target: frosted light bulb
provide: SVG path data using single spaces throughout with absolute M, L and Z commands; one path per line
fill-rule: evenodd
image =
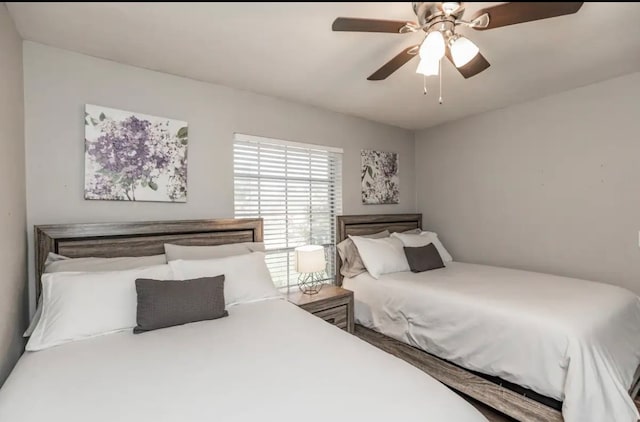
M 428 33 L 421 46 L 419 50 L 419 54 L 421 59 L 426 59 L 432 62 L 436 62 L 444 56 L 445 52 L 445 43 L 443 35 L 440 31 L 433 31 Z
M 433 60 L 421 59 L 416 70 L 416 73 L 422 74 L 426 76 L 434 76 L 438 75 L 439 65 L 439 60 Z
M 465 65 L 471 61 L 479 52 L 479 48 L 471 41 L 465 37 L 459 36 L 452 42 L 450 48 L 453 61 L 456 67 L 461 67 Z

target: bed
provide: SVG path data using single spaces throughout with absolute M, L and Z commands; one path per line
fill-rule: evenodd
M 366 273 L 342 281 L 344 287 L 354 291 L 357 332 L 362 338 L 409 361 L 452 387 L 460 390 L 520 420 L 613 421 L 636 421 L 639 414 L 631 397 L 636 395 L 640 357 L 640 301 L 636 295 L 619 287 L 569 278 L 489 266 L 452 262 L 444 268 L 419 273 L 403 272 L 385 274 L 376 280 Z M 421 215 L 338 216 L 339 241 L 354 233 L 367 234 L 386 229 L 392 232 L 421 228 Z
M 229 317 L 157 330 L 138 335 L 125 331 L 68 343 L 23 355 L 0 391 L 0 420 L 30 422 L 46 420 L 54 422 L 169 421 L 239 421 L 272 420 L 290 421 L 363 420 L 443 421 L 478 422 L 487 420 L 469 404 L 437 381 L 404 362 L 321 320 L 280 298 L 271 299 L 228 307 Z M 143 256 L 161 253 L 163 242 L 204 245 L 262 241 L 262 220 L 208 220 L 201 221 L 83 225 L 41 226 L 36 228 L 37 264 L 39 275 L 43 270 L 47 253 L 52 252 L 74 257 L 99 256 Z

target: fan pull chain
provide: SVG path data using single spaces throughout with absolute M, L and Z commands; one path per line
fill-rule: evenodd
M 441 105 L 443 104 L 442 91 L 442 60 L 440 60 L 439 63 L 439 104 Z
M 427 88 L 426 79 L 426 75 L 423 75 L 423 95 L 427 95 Z

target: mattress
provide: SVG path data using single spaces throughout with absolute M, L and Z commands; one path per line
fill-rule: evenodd
M 358 323 L 471 370 L 499 377 L 563 402 L 562 412 L 566 422 L 636 422 L 640 416 L 627 392 L 640 361 L 640 299 L 634 294 L 620 287 L 558 276 L 480 265 L 452 262 L 445 268 L 419 273 L 403 272 L 383 275 L 377 281 L 366 273 L 343 281 L 344 287 L 355 292 L 355 316 Z
M 0 422 L 99 422 L 128 421 L 142 422 L 281 421 L 441 421 L 478 422 L 487 420 L 464 400 L 431 377 L 283 300 L 268 300 L 229 308 L 229 317 L 211 321 L 206 321 L 134 335 L 130 332 L 121 332 L 67 344 L 37 352 L 25 352 L 0 392 Z

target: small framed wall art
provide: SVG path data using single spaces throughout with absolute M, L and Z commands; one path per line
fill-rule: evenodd
M 393 152 L 385 152 L 370 150 L 361 150 L 361 160 L 362 164 L 361 175 L 362 199 L 362 204 L 399 204 L 399 195 L 398 154 Z

